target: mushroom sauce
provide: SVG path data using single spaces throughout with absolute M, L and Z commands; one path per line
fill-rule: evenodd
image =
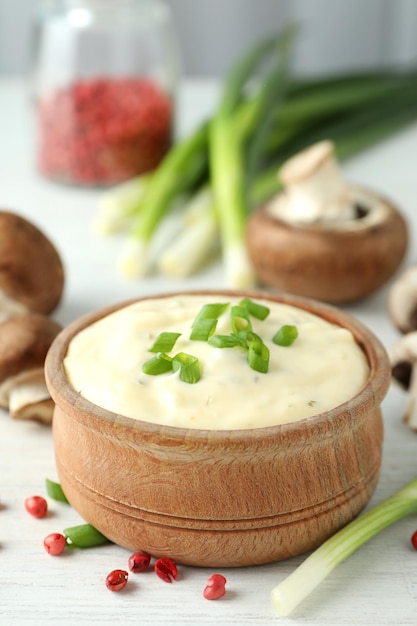
M 255 371 L 248 365 L 245 352 L 240 347 L 216 348 L 203 341 L 189 340 L 191 326 L 204 304 L 223 302 L 238 304 L 240 299 L 233 297 L 194 294 L 141 300 L 108 315 L 82 330 L 71 340 L 64 363 L 66 374 L 73 388 L 92 403 L 121 415 L 150 422 L 179 427 L 205 429 L 243 429 L 268 426 L 299 420 L 333 408 L 354 396 L 369 378 L 369 367 L 366 357 L 350 331 L 296 307 L 267 300 L 255 300 L 271 309 L 268 317 L 262 321 L 251 317 L 252 327 L 270 350 L 269 370 L 266 374 Z M 142 367 L 152 356 L 149 350 L 157 336 L 163 332 L 180 333 L 172 353 L 185 352 L 199 358 L 202 379 L 193 384 L 180 381 L 178 371 L 155 375 L 143 374 Z M 272 338 L 282 325 L 295 325 L 299 335 L 292 345 L 286 347 L 273 344 Z M 230 308 L 218 318 L 216 334 L 230 334 Z

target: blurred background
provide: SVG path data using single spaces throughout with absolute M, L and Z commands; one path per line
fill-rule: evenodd
M 191 77 L 222 77 L 234 58 L 251 43 L 261 36 L 276 30 L 289 19 L 297 21 L 301 29 L 295 56 L 294 68 L 297 73 L 309 74 L 330 72 L 343 69 L 372 68 L 390 65 L 408 65 L 417 59 L 417 0 L 166 0 L 166 4 L 170 5 L 181 45 L 184 75 Z M 0 76 L 18 76 L 26 73 L 30 64 L 32 17 L 36 0 L 0 0 Z

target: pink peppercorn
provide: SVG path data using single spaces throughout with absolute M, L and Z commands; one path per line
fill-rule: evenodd
M 214 600 L 218 599 L 224 595 L 225 593 L 226 578 L 220 574 L 213 574 L 208 580 L 205 588 L 203 592 L 203 597 L 209 600 Z
M 122 590 L 126 585 L 128 581 L 128 571 L 117 569 L 110 572 L 107 576 L 105 582 L 106 586 L 109 590 L 114 592 Z
M 24 504 L 26 511 L 31 515 L 36 518 L 41 518 L 45 517 L 47 513 L 48 507 L 47 501 L 41 496 L 34 495 L 36 496 L 31 496 L 25 499 Z
M 46 550 L 50 555 L 55 556 L 59 555 L 65 550 L 66 544 L 66 540 L 63 534 L 57 533 L 52 533 L 45 537 L 43 544 Z
M 129 557 L 128 562 L 128 566 L 130 570 L 135 573 L 142 572 L 149 568 L 151 557 L 147 552 L 141 551 L 137 551 Z
M 154 570 L 157 576 L 166 582 L 170 583 L 177 578 L 178 571 L 175 562 L 171 558 L 167 557 L 162 557 L 157 559 L 154 565 Z

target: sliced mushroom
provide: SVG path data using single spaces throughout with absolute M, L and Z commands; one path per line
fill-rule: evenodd
M 403 333 L 408 333 L 417 330 L 417 266 L 411 266 L 399 275 L 397 280 L 391 286 L 388 296 L 388 310 L 391 320 L 397 329 Z
M 26 310 L 31 310 L 45 314 L 50 313 L 57 305 L 62 295 L 64 283 L 64 270 L 60 256 L 52 242 L 33 223 L 14 213 L 6 211 L 0 211 L 0 310 L 2 319 L 11 314 L 20 313 Z
M 393 275 L 403 261 L 408 245 L 408 228 L 405 219 L 392 203 L 372 191 L 345 183 L 335 160 L 333 143 L 325 141 L 308 148 L 288 161 L 279 172 L 285 190 L 249 216 L 246 237 L 249 255 L 260 283 L 300 295 L 338 304 L 360 299 L 377 290 Z
M 411 429 L 417 430 L 417 331 L 404 335 L 392 348 L 389 355 L 391 364 L 393 381 L 397 383 L 402 388 L 408 392 L 408 396 L 404 419 Z
M 52 421 L 53 404 L 45 384 L 44 371 L 44 362 L 49 348 L 53 340 L 61 329 L 60 325 L 46 316 L 32 312 L 13 316 L 0 323 L 0 406 L 9 410 L 12 417 L 18 419 L 32 419 L 48 423 Z

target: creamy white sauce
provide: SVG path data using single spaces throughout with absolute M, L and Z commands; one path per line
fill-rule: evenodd
M 288 305 L 258 300 L 270 308 L 270 315 L 263 322 L 252 318 L 253 330 L 260 335 L 270 351 L 269 371 L 265 374 L 256 372 L 247 364 L 245 351 L 238 348 L 215 348 L 202 341 L 190 341 L 189 336 L 192 323 L 204 304 L 216 302 L 238 303 L 241 299 L 195 295 L 184 295 L 138 301 L 101 319 L 78 333 L 70 343 L 64 363 L 66 374 L 73 388 L 91 402 L 116 413 L 154 423 L 197 429 L 236 429 L 268 426 L 302 419 L 337 406 L 357 393 L 369 377 L 369 367 L 365 355 L 348 330 L 332 324 L 310 313 Z M 183 351 L 198 357 L 201 367 L 201 381 L 190 384 L 180 381 L 178 372 L 153 376 L 142 373 L 142 365 L 153 356 L 148 350 L 157 336 L 164 331 L 182 333 L 170 355 Z M 277 346 L 271 341 L 275 333 L 284 324 L 297 325 L 298 337 L 290 347 Z M 231 333 L 229 309 L 219 317 L 216 334 Z

